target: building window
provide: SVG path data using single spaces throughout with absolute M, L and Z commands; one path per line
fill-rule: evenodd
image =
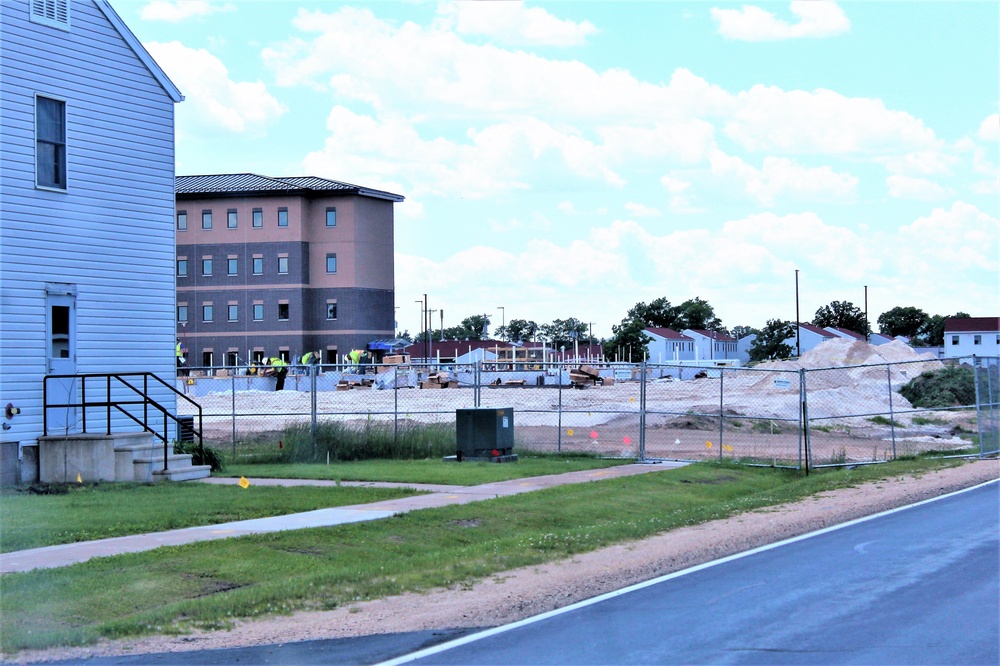
M 213 352 L 208 350 L 203 351 L 202 358 L 202 363 L 203 367 L 212 367 L 214 363 Z
M 337 258 L 335 253 L 331 253 L 326 255 L 326 271 L 328 274 L 337 273 Z
M 278 321 L 287 321 L 289 318 L 289 303 L 278 303 Z
M 58 100 L 37 96 L 35 100 L 36 104 L 36 186 L 65 190 L 67 186 L 66 163 L 66 125 L 65 102 Z
M 202 276 L 211 276 L 213 267 L 212 264 L 212 259 L 208 258 L 209 259 L 202 259 Z
M 954 334 L 951 338 L 951 344 L 954 345 L 958 345 L 959 343 L 959 336 Z
M 288 212 L 287 208 L 279 208 L 277 213 L 278 217 L 278 227 L 288 227 Z
M 30 20 L 33 22 L 47 25 L 64 30 L 68 30 L 70 25 L 69 14 L 69 0 L 31 0 L 31 11 Z
M 325 351 L 325 355 L 324 364 L 337 364 L 337 348 L 331 348 L 326 350 Z
M 208 230 L 212 229 L 212 210 L 204 210 L 202 213 L 202 229 Z
M 263 304 L 253 304 L 253 317 L 254 321 L 262 321 L 264 318 L 264 308 Z
M 253 257 L 253 275 L 263 275 L 263 257 Z
M 326 227 L 336 227 L 336 207 L 327 207 L 326 210 Z
M 234 351 L 228 351 L 226 357 L 226 362 L 227 366 L 232 367 L 239 365 L 239 359 L 238 352 Z
M 213 322 L 213 305 L 203 305 L 202 310 L 203 318 L 202 318 L 204 322 Z
M 974 335 L 973 338 L 973 344 L 976 345 L 981 345 L 982 343 L 982 336 L 980 335 Z
M 188 263 L 186 259 L 180 259 L 176 261 L 177 265 L 177 277 L 186 277 L 188 274 Z
M 177 230 L 182 231 L 187 231 L 187 215 L 186 211 L 177 211 Z
M 288 274 L 288 257 L 278 257 L 278 274 Z
M 238 217 L 236 209 L 229 209 L 227 212 L 227 228 L 233 229 L 237 228 L 238 224 Z
M 229 304 L 228 307 L 228 321 L 238 321 L 238 305 Z
M 327 304 L 327 320 L 337 320 L 337 302 L 332 302 Z
M 227 263 L 227 269 L 228 275 L 232 276 L 238 274 L 238 259 L 234 258 L 228 258 Z
M 263 214 L 262 209 L 258 208 L 254 208 L 252 212 L 252 227 L 259 228 L 263 226 Z
M 185 304 L 177 307 L 177 322 L 188 322 L 188 308 Z

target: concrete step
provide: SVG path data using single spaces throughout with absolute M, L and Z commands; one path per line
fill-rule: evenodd
M 211 475 L 211 466 L 206 465 L 200 466 L 192 466 L 172 468 L 165 470 L 157 470 L 152 473 L 152 481 L 182 481 L 207 478 Z

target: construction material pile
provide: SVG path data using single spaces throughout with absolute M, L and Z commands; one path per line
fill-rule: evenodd
M 424 389 L 435 389 L 458 388 L 459 384 L 458 380 L 452 377 L 451 373 L 444 371 L 429 374 L 427 380 L 419 382 L 419 388 Z

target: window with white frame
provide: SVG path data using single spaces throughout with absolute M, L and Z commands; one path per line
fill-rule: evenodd
M 188 322 L 188 307 L 185 305 L 178 305 L 177 308 L 177 322 Z
M 212 210 L 203 210 L 202 215 L 202 229 L 207 230 L 212 230 Z
M 289 261 L 287 256 L 279 256 L 278 261 L 278 274 L 288 274 L 288 261 Z
M 177 212 L 177 231 L 187 231 L 187 212 L 182 210 Z
M 238 321 L 238 305 L 234 304 L 228 304 L 228 321 Z
M 42 96 L 36 96 L 36 123 L 35 127 L 36 141 L 36 186 L 61 190 L 67 189 L 66 139 L 66 102 Z
M 202 322 L 213 322 L 213 305 L 209 304 L 204 304 L 202 307 Z
M 227 275 L 233 276 L 238 274 L 238 258 L 233 258 L 231 257 L 227 259 Z
M 977 334 L 973 336 L 973 344 L 976 345 L 981 345 L 982 343 L 982 335 Z
M 259 228 L 263 227 L 263 213 L 262 209 L 258 208 L 254 208 L 252 211 L 252 226 L 255 228 Z
M 277 219 L 278 227 L 288 227 L 288 208 L 279 208 L 277 212 Z
M 177 277 L 186 277 L 188 273 L 188 261 L 185 259 L 177 259 Z
M 326 227 L 336 227 L 336 207 L 326 207 Z
M 327 307 L 327 320 L 337 320 L 337 301 L 330 301 L 326 303 Z
M 210 258 L 202 258 L 202 276 L 211 276 L 213 271 L 213 260 Z
M 263 257 L 253 257 L 252 262 L 252 269 L 254 275 L 263 275 Z
M 263 321 L 264 317 L 264 305 L 259 303 L 255 303 L 252 308 L 254 321 Z
M 234 229 L 238 227 L 238 214 L 236 209 L 227 209 L 227 228 Z
M 337 272 L 337 255 L 334 253 L 330 253 L 326 255 L 326 271 L 329 275 Z

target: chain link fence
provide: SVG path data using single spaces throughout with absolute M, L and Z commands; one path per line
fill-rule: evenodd
M 1000 365 L 997 358 L 972 358 L 947 361 L 920 361 L 828 368 L 746 367 L 639 364 L 570 365 L 565 363 L 495 364 L 417 364 L 369 367 L 349 365 L 291 366 L 282 390 L 277 391 L 275 378 L 248 374 L 245 368 L 193 368 L 177 380 L 179 389 L 202 406 L 204 441 L 236 460 L 276 460 L 287 446 L 309 447 L 313 459 L 351 459 L 350 441 L 365 443 L 388 457 L 425 457 L 455 452 L 455 414 L 458 409 L 513 409 L 514 442 L 518 452 L 577 453 L 642 460 L 724 460 L 795 468 L 877 462 L 929 452 L 945 455 L 986 455 L 998 452 Z M 947 406 L 917 407 L 903 395 L 921 376 L 948 369 L 957 385 L 970 390 L 943 398 Z

